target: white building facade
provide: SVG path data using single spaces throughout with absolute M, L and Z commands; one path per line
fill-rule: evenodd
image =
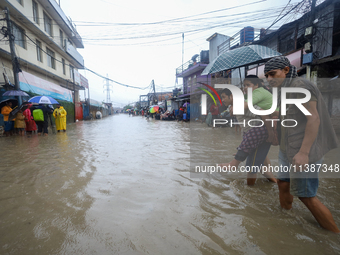
M 21 72 L 19 72 L 19 84 L 21 90 L 41 95 L 51 96 L 56 99 L 72 102 L 79 102 L 79 91 L 84 89 L 79 78 L 78 69 L 84 69 L 84 61 L 82 56 L 78 53 L 77 48 L 84 48 L 81 38 L 74 27 L 55 0 L 0 0 L 1 22 L 0 20 L 1 27 L 7 28 L 6 16 L 5 9 L 8 8 L 10 17 L 12 33 L 14 35 L 15 47 L 15 52 L 20 64 Z M 3 39 L 0 42 L 0 70 L 5 75 L 0 75 L 0 86 L 9 82 L 14 84 L 14 79 L 12 67 L 12 59 L 8 36 L 5 36 L 4 29 L 1 31 Z

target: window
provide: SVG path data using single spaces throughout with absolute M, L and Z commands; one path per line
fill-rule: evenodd
M 63 49 L 64 47 L 63 48 L 63 43 L 64 37 L 63 39 L 63 34 L 62 30 L 59 30 L 60 38 L 60 45 Z
M 15 38 L 14 40 L 16 44 L 22 47 L 22 48 L 26 48 L 25 45 L 26 45 L 25 40 L 25 31 L 14 23 L 12 23 L 13 25 L 13 34 Z
M 38 10 L 38 6 L 37 2 L 34 1 L 32 2 L 33 6 L 33 19 L 35 23 L 39 24 L 39 19 Z
M 47 62 L 48 66 L 54 69 L 55 69 L 55 53 L 48 48 L 46 48 L 47 56 Z
M 38 61 L 43 62 L 42 57 L 42 53 L 41 42 L 37 40 L 36 39 L 36 43 L 37 59 Z
M 46 13 L 44 11 L 44 28 L 47 33 L 51 36 L 52 36 L 52 19 L 48 17 Z
M 70 65 L 69 67 L 70 75 L 71 80 L 74 81 L 74 75 L 73 77 L 74 71 L 73 73 L 74 67 Z
M 23 5 L 22 0 L 17 0 L 17 2 L 21 4 L 22 5 Z
M 65 61 L 63 58 L 62 61 L 63 74 L 66 75 Z

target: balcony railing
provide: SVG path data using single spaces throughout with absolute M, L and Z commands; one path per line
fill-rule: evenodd
M 184 71 L 190 68 L 196 64 L 194 63 L 198 64 L 196 63 L 200 63 L 201 59 L 200 61 L 200 56 L 198 55 L 196 59 L 196 62 L 195 62 L 192 60 L 190 60 L 182 65 L 176 69 L 176 75 L 183 73 Z

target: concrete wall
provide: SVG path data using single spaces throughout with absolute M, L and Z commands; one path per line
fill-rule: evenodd
M 230 38 L 231 37 L 220 34 L 217 34 L 216 36 L 212 38 L 209 42 L 209 62 L 212 62 L 218 55 L 218 46 L 222 44 L 224 42 L 230 39 Z

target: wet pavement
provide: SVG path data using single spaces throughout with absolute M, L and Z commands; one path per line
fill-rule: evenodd
M 2 151 L 0 170 L 0 254 L 340 254 L 340 236 L 321 229 L 305 206 L 296 199 L 292 211 L 282 210 L 279 205 L 277 186 L 263 178 L 258 179 L 256 186 L 250 187 L 245 185 L 245 178 L 235 178 L 227 174 L 208 175 L 203 178 L 193 178 L 190 174 L 190 124 L 181 122 L 149 120 L 139 116 L 118 115 L 99 120 L 77 122 L 67 126 L 67 132 L 45 137 L 4 137 L 0 139 Z M 195 123 L 195 128 L 206 134 L 207 149 L 204 153 L 217 154 L 229 161 L 242 137 L 229 128 L 209 128 L 204 124 Z M 340 226 L 340 179 L 320 179 L 319 198 L 331 211 L 336 222 Z M 328 153 L 325 160 L 329 164 L 339 162 L 340 149 Z M 273 164 L 277 164 L 277 147 L 272 147 L 269 156 Z M 221 146 L 221 136 L 225 146 Z

